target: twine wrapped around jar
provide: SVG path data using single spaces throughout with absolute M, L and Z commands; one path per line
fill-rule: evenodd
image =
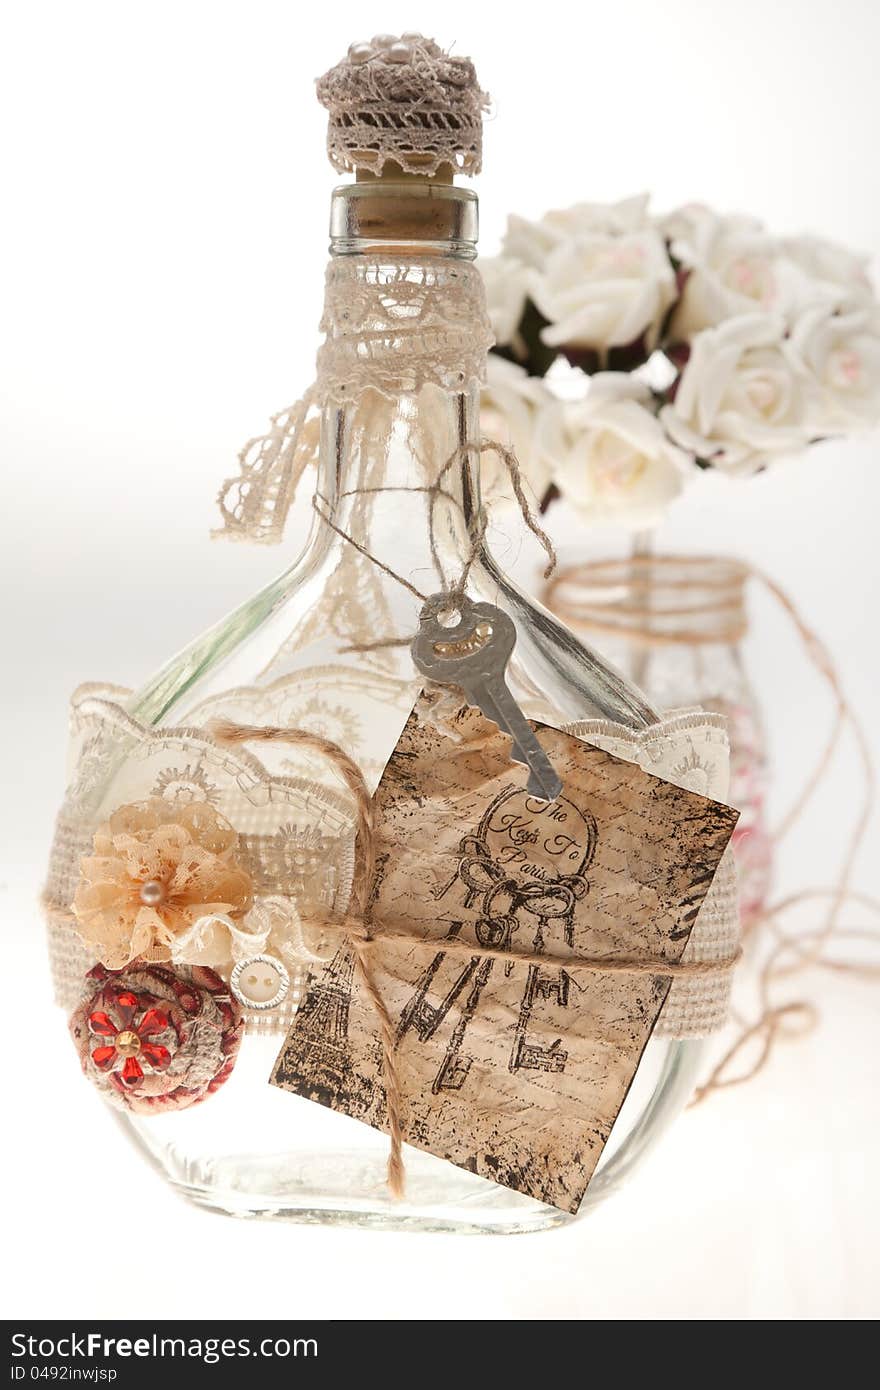
M 698 697 L 704 708 L 719 708 L 705 684 L 710 653 L 725 649 L 739 662 L 737 645 L 748 630 L 744 602 L 746 583 L 752 579 L 772 597 L 793 625 L 808 659 L 833 696 L 834 716 L 831 731 L 797 797 L 772 833 L 763 824 L 763 796 L 766 774 L 757 718 L 744 727 L 735 707 L 727 711 L 731 746 L 730 803 L 742 811 L 733 844 L 739 860 L 742 931 L 758 992 L 759 1010 L 754 1022 L 743 1024 L 694 1096 L 695 1104 L 719 1089 L 747 1082 L 764 1066 L 778 1038 L 800 1039 L 819 1022 L 819 1010 L 811 1000 L 775 998 L 775 984 L 814 967 L 876 981 L 880 969 L 869 961 L 832 956 L 828 948 L 841 940 L 877 943 L 873 927 L 842 925 L 841 912 L 851 902 L 876 921 L 880 916 L 880 902 L 852 887 L 853 873 L 875 803 L 875 777 L 864 728 L 845 695 L 833 658 L 783 589 L 763 571 L 730 557 L 666 556 L 637 552 L 626 560 L 591 562 L 559 570 L 544 588 L 543 600 L 570 625 L 602 636 L 602 649 L 632 670 L 635 680 L 653 693 L 660 708 Z M 856 802 L 849 830 L 844 829 L 842 857 L 833 881 L 827 888 L 802 889 L 767 904 L 771 854 L 809 806 L 834 758 L 845 730 L 853 737 L 863 779 L 862 803 Z M 677 689 L 674 700 L 655 687 L 650 664 L 668 660 L 671 653 L 678 658 L 677 680 L 689 670 L 697 688 Z M 803 931 L 783 929 L 784 919 L 806 905 L 825 905 L 819 925 Z
M 604 653 L 632 678 L 658 709 L 669 710 L 696 705 L 726 717 L 731 747 L 730 800 L 741 812 L 733 843 L 738 866 L 742 916 L 746 920 L 762 910 L 772 878 L 772 841 L 765 821 L 768 774 L 761 714 L 738 647 L 747 634 L 746 586 L 752 572 L 747 565 L 732 557 L 637 554 L 623 559 L 588 562 L 559 571 L 546 585 L 543 601 L 571 626 L 594 636 Z

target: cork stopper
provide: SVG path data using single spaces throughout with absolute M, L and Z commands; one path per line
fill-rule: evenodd
M 448 55 L 433 40 L 411 32 L 401 36 L 379 35 L 367 42 L 352 43 L 345 58 L 316 81 L 318 99 L 329 113 L 327 143 L 329 159 L 336 171 L 390 178 L 423 177 L 451 178 L 454 173 L 472 175 L 481 171 L 482 119 L 490 100 L 480 87 L 470 58 Z

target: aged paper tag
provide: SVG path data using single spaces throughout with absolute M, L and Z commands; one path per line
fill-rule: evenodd
M 670 977 L 602 972 L 565 963 L 578 957 L 678 961 L 737 819 L 736 811 L 664 781 L 547 724 L 534 726 L 563 783 L 563 794 L 548 804 L 526 794 L 527 769 L 509 761 L 510 741 L 473 708 L 456 717 L 460 742 L 422 721 L 416 704 L 375 793 L 378 862 L 372 908 L 374 977 L 397 1028 L 396 1064 L 401 1086 L 405 1141 L 568 1212 L 577 1211 L 670 987 Z M 344 943 L 313 980 L 273 1068 L 272 1084 L 383 1128 L 385 1104 L 378 1023 Z M 547 955 L 547 965 L 481 956 L 480 947 Z M 407 933 L 408 940 L 382 940 L 382 929 Z

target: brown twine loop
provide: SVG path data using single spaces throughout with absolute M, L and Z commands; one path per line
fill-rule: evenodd
M 640 647 L 740 641 L 746 632 L 743 591 L 747 579 L 755 579 L 773 597 L 795 627 L 808 659 L 831 690 L 835 705 L 832 730 L 810 775 L 771 837 L 776 846 L 787 836 L 813 798 L 834 757 L 846 726 L 855 740 L 864 782 L 863 800 L 847 840 L 841 865 L 831 888 L 798 892 L 743 920 L 743 939 L 756 941 L 762 929 L 769 929 L 777 943 L 757 977 L 762 1009 L 756 1021 L 743 1028 L 690 1102 L 695 1105 L 716 1090 L 742 1084 L 756 1076 L 766 1063 L 776 1042 L 787 1036 L 803 1036 L 819 1022 L 819 1009 L 807 999 L 773 1005 L 768 994 L 774 980 L 813 968 L 844 971 L 860 978 L 873 979 L 878 972 L 871 965 L 830 960 L 823 955 L 831 937 L 877 939 L 869 929 L 843 929 L 838 922 L 844 903 L 852 901 L 880 914 L 880 903 L 851 889 L 852 872 L 869 824 L 875 800 L 875 780 L 869 745 L 862 725 L 847 699 L 831 654 L 781 587 L 763 571 L 735 559 L 714 560 L 714 578 L 706 576 L 707 561 L 704 557 L 641 555 L 620 561 L 586 563 L 560 571 L 545 589 L 543 600 L 571 625 L 624 638 Z M 794 936 L 781 932 L 778 919 L 800 903 L 823 898 L 831 899 L 825 919 L 819 930 Z M 751 1044 L 760 1043 L 756 1059 L 741 1072 L 730 1076 L 731 1066 Z M 675 602 L 679 591 L 695 590 L 704 597 L 680 605 Z M 594 594 L 612 587 L 620 593 L 607 607 Z M 683 630 L 664 626 L 668 619 L 686 615 L 690 625 Z M 787 952 L 795 957 L 786 967 L 778 963 Z M 703 570 L 696 585 L 692 576 L 695 565 Z M 801 1026 L 787 1026 L 796 1018 Z
M 543 590 L 542 601 L 572 626 L 628 640 L 634 646 L 649 648 L 687 644 L 736 643 L 746 635 L 743 588 L 752 571 L 741 561 L 688 556 L 657 556 L 647 553 L 620 560 L 589 562 L 559 570 Z M 701 572 L 695 582 L 694 570 Z
M 326 738 L 300 729 L 239 724 L 219 718 L 208 725 L 208 731 L 218 742 L 233 744 L 255 741 L 279 741 L 308 748 L 324 756 L 341 775 L 352 794 L 356 807 L 355 868 L 351 891 L 352 912 L 341 918 L 322 919 L 311 924 L 343 933 L 352 949 L 361 980 L 378 1022 L 381 1039 L 387 1122 L 390 1144 L 387 1174 L 388 1187 L 395 1200 L 404 1197 L 405 1173 L 402 1152 L 401 1086 L 396 1060 L 396 1032 L 376 981 L 371 953 L 377 942 L 397 941 L 455 955 L 602 973 L 674 978 L 702 976 L 733 970 L 741 954 L 717 961 L 669 961 L 632 958 L 578 957 L 556 959 L 540 953 L 487 947 L 453 938 L 440 940 L 420 937 L 410 932 L 387 928 L 374 922 L 370 907 L 375 875 L 375 831 L 373 803 L 360 769 L 343 749 Z

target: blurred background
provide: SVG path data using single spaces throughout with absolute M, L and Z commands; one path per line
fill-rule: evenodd
M 656 212 L 696 200 L 761 218 L 775 234 L 817 233 L 873 254 L 880 246 L 876 132 L 880 10 L 868 0 L 763 4 L 759 0 L 544 4 L 538 9 L 421 3 L 304 8 L 273 1 L 154 0 L 152 6 L 35 1 L 6 8 L 0 66 L 5 145 L 2 155 L 2 546 L 6 662 L 0 696 L 6 733 L 0 905 L 22 1048 L 6 1059 L 8 1182 L 17 1273 L 5 1300 L 10 1316 L 174 1315 L 176 1294 L 159 1279 L 131 1307 L 119 1290 L 82 1285 L 82 1252 L 104 1210 L 128 1210 L 205 1263 L 230 1256 L 248 1278 L 213 1290 L 200 1278 L 187 1301 L 191 1315 L 514 1318 L 864 1318 L 880 1312 L 872 1267 L 878 1234 L 877 985 L 816 975 L 802 989 L 822 1004 L 823 1027 L 803 1044 L 782 1046 L 759 1079 L 686 1115 L 626 1195 L 567 1231 L 505 1243 L 234 1224 L 185 1207 L 130 1155 L 95 1105 L 84 1133 L 79 1081 L 64 1059 L 64 1022 L 53 1008 L 36 903 L 64 775 L 67 698 L 82 680 L 138 685 L 172 652 L 293 559 L 310 513 L 304 498 L 279 550 L 211 542 L 215 495 L 240 446 L 311 381 L 323 287 L 331 172 L 313 82 L 356 38 L 417 28 L 472 58 L 494 101 L 480 179 L 483 251 L 496 252 L 507 215 L 650 192 Z M 747 482 L 701 477 L 674 508 L 658 539 L 665 550 L 736 554 L 773 574 L 831 649 L 852 705 L 872 725 L 877 684 L 878 440 L 824 444 Z M 784 618 L 756 592 L 745 657 L 764 709 L 774 768 L 771 816 L 787 808 L 827 733 L 833 707 Z M 828 883 L 861 793 L 859 766 L 849 745 L 778 864 L 779 892 Z M 517 526 L 501 521 L 495 540 L 500 559 L 526 580 L 537 578 L 539 555 Z M 584 556 L 583 538 L 561 504 L 547 518 L 563 559 Z M 866 891 L 877 888 L 876 821 L 855 875 Z M 597 532 L 594 554 L 622 552 L 625 536 Z M 53 1229 L 51 1262 L 32 1235 L 38 1224 Z

